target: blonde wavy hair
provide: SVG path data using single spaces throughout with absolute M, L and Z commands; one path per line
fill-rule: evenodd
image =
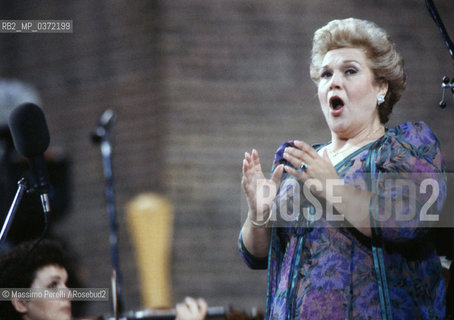
M 385 31 L 374 23 L 369 21 L 352 18 L 340 20 L 333 20 L 323 27 L 319 29 L 314 33 L 310 71 L 311 78 L 317 85 L 320 79 L 320 72 L 325 54 L 331 50 L 343 48 L 361 48 L 365 53 L 370 67 L 375 77 L 376 83 L 388 83 L 388 90 L 385 98 L 385 102 L 377 106 L 381 123 L 385 123 L 388 121 L 394 105 L 400 98 L 402 93 L 406 86 L 406 75 L 404 71 L 404 61 L 390 38 Z

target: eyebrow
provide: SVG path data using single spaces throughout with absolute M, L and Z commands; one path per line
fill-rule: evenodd
M 350 60 L 343 60 L 342 63 L 343 64 L 355 63 L 359 65 L 361 65 L 361 63 L 357 60 L 353 60 L 354 59 Z M 328 65 L 325 65 L 320 68 L 322 69 L 327 69 L 328 67 Z
M 56 275 L 52 276 L 50 278 L 49 277 L 47 281 L 63 281 L 63 278 L 59 275 Z

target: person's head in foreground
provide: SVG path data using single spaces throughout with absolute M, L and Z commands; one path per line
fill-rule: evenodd
M 68 273 L 69 261 L 64 251 L 57 243 L 47 240 L 43 240 L 29 253 L 35 241 L 29 242 L 25 242 L 12 249 L 6 254 L 0 258 L 0 286 L 3 288 L 25 288 L 48 289 L 67 289 L 66 284 L 68 277 Z M 0 319 L 14 320 L 18 319 L 23 320 L 42 320 L 46 319 L 59 320 L 67 320 L 71 319 L 71 301 L 68 299 L 52 300 L 36 299 L 24 299 L 12 298 L 11 301 L 2 301 L 0 305 Z

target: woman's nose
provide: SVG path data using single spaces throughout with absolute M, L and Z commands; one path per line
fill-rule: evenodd
M 336 89 L 337 89 L 341 88 L 342 84 L 342 78 L 339 72 L 334 72 L 331 77 L 329 87 L 331 90 Z

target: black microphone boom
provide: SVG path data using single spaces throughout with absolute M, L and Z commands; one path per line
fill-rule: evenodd
M 31 183 L 33 189 L 39 192 L 44 212 L 49 212 L 50 210 L 48 195 L 49 187 L 49 179 L 46 165 L 44 157 L 44 153 L 48 147 L 50 142 L 49 132 L 44 114 L 38 106 L 32 103 L 25 103 L 15 108 L 11 113 L 9 117 L 9 126 L 16 150 L 22 155 L 28 159 L 32 175 L 35 181 Z
M 454 45 L 452 41 L 447 32 L 443 22 L 432 0 L 426 0 L 426 6 L 430 13 L 434 21 L 437 25 L 445 43 L 452 58 L 454 61 Z
M 454 44 L 448 34 L 442 20 L 434 3 L 433 0 L 426 0 L 426 6 L 434 21 L 437 25 L 450 54 L 454 61 Z M 447 76 L 444 76 L 441 83 L 442 91 L 442 98 L 438 105 L 442 108 L 446 108 L 447 104 L 445 100 L 445 90 L 450 89 L 453 94 L 453 100 L 454 98 L 454 78 L 450 80 Z

